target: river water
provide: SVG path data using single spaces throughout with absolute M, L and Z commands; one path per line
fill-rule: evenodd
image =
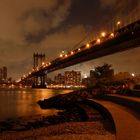
M 54 109 L 48 109 L 44 110 L 40 108 L 40 107 L 37 103 L 37 101 L 49 98 L 50 97 L 54 96 L 58 94 L 63 94 L 71 92 L 69 91 L 71 90 L 67 90 L 49 89 L 0 89 L 0 120 L 13 119 L 21 117 L 28 117 L 32 116 L 43 115 L 48 116 L 56 113 L 56 110 Z

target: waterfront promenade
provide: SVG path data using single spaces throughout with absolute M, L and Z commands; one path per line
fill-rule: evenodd
M 128 106 L 119 105 L 118 98 L 125 101 L 126 99 L 133 102 L 140 103 L 139 101 L 139 97 L 134 97 L 114 94 L 110 95 L 102 95 L 107 97 L 103 98 L 95 98 L 94 94 L 92 94 L 92 92 L 85 90 L 81 90 L 83 91 L 78 91 L 53 97 L 42 102 L 44 102 L 44 108 L 46 105 L 46 103 L 51 101 L 51 105 L 58 106 L 65 106 L 66 108 L 66 105 L 76 103 L 82 109 L 86 112 L 88 118 L 86 122 L 81 120 L 82 121 L 78 122 L 75 120 L 70 119 L 72 118 L 67 119 L 68 117 L 66 112 L 66 117 L 63 113 L 58 117 L 50 119 L 57 123 L 48 126 L 43 125 L 47 122 L 45 117 L 39 124 L 42 122 L 43 126 L 35 128 L 37 129 L 32 128 L 29 130 L 27 130 L 19 132 L 15 131 L 16 132 L 5 133 L 5 132 L 0 135 L 0 139 L 3 140 L 15 140 L 16 136 L 16 140 L 27 139 L 33 139 L 42 140 L 46 139 L 53 140 L 57 140 L 61 139 L 68 140 L 83 140 L 87 138 L 90 140 L 95 140 L 93 139 L 102 140 L 139 140 L 140 138 L 140 115 L 138 111 L 134 110 Z M 110 120 L 110 124 L 106 122 L 106 117 L 100 112 L 103 112 L 103 108 L 105 108 L 106 112 L 110 114 L 111 115 L 115 125 L 115 132 L 114 134 L 114 129 L 112 132 L 107 130 L 106 127 L 107 127 L 112 123 L 113 123 L 109 116 L 108 120 L 109 119 Z M 116 100 L 111 100 L 111 97 L 118 99 Z M 90 102 L 92 104 L 85 104 L 86 102 Z M 99 115 L 98 111 L 101 113 L 102 117 Z M 38 126 L 38 122 L 37 124 L 36 121 L 34 124 Z M 102 107 L 100 109 L 98 106 L 98 104 Z M 77 112 L 74 112 L 74 114 L 77 114 Z M 95 104 L 97 107 L 94 108 Z M 107 99 L 108 96 L 108 101 Z M 65 121 L 66 118 L 66 123 Z
M 100 104 L 106 108 L 111 114 L 115 123 L 116 131 L 116 136 L 117 140 L 139 140 L 140 138 L 140 113 L 139 115 L 138 113 L 136 118 L 133 113 L 135 113 L 135 112 L 126 107 L 122 106 L 112 102 L 106 101 L 92 100 Z

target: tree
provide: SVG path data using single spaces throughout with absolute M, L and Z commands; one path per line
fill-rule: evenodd
M 108 79 L 112 79 L 112 78 L 114 74 L 114 70 L 110 68 L 113 66 L 111 65 L 104 63 L 106 64 L 102 64 L 104 65 L 102 66 L 95 67 L 95 75 L 96 79 L 102 79 L 107 78 Z

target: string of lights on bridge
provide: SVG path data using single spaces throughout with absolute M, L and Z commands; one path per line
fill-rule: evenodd
M 111 32 L 109 33 L 102 31 L 104 32 L 101 32 L 99 37 L 98 37 L 94 40 L 82 46 L 71 51 L 67 53 L 64 51 L 62 51 L 59 55 L 59 57 L 54 60 L 47 63 L 43 62 L 42 61 L 42 65 L 40 67 L 34 68 L 26 75 L 23 75 L 22 78 L 17 81 L 18 82 L 27 78 L 34 73 L 37 72 L 43 68 L 47 68 L 49 66 L 56 60 L 61 60 L 66 59 L 71 56 L 76 54 L 87 49 L 90 49 L 91 47 L 95 47 L 95 46 L 100 44 L 107 40 L 112 39 L 115 37 L 116 37 L 116 31 Z M 118 30 L 121 26 L 122 22 L 121 24 L 121 21 L 117 21 L 116 23 L 117 29 L 115 30 Z

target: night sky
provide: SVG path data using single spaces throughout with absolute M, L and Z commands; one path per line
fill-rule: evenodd
M 140 3 L 140 0 L 1 0 L 0 3 L 0 53 L 1 51 L 0 60 L 0 67 L 4 66 L 8 66 L 8 76 L 11 76 L 15 79 L 20 78 L 24 74 L 32 69 L 33 63 L 33 52 L 46 53 L 46 61 L 49 61 L 59 56 L 59 55 L 62 50 L 69 51 L 74 48 L 76 44 L 86 36 L 88 37 L 79 45 L 81 45 L 94 39 L 99 35 L 101 31 L 106 31 L 110 30 L 114 27 L 116 22 L 119 20 L 121 21 L 128 17 Z M 128 71 L 132 73 L 140 74 L 140 65 L 137 63 L 140 62 L 140 48 L 137 48 L 124 52 L 113 55 L 108 56 L 85 63 L 80 64 L 66 69 L 65 70 L 71 69 L 83 71 L 82 72 L 83 75 L 88 73 L 90 69 L 92 69 L 96 66 L 100 65 L 106 62 L 112 65 L 116 72 L 123 71 Z

